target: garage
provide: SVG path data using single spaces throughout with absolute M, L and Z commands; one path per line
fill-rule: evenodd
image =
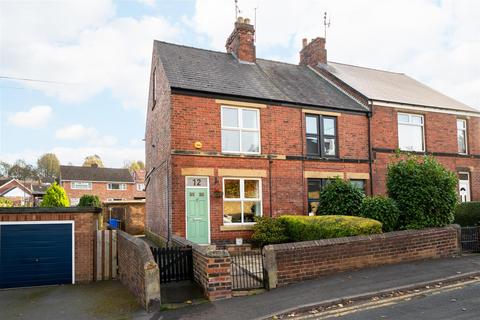
M 75 282 L 75 260 L 74 237 L 75 224 L 73 220 L 64 220 L 60 221 L 0 221 L 0 288 L 27 287 L 32 286 L 62 284 L 71 284 Z

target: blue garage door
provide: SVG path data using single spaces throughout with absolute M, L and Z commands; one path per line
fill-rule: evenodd
M 58 224 L 14 224 L 0 225 L 0 288 L 22 287 L 31 286 L 72 283 L 72 224 L 68 223 L 60 223 Z

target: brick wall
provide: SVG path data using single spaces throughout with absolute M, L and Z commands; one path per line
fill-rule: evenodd
M 132 236 L 122 231 L 117 231 L 118 261 L 118 271 L 120 280 L 134 295 L 141 304 L 148 310 L 155 304 L 160 304 L 160 282 L 158 265 L 155 262 L 149 247 L 143 240 Z
M 378 235 L 350 237 L 284 244 L 264 246 L 264 264 L 268 274 L 268 279 L 270 288 L 280 287 L 293 283 L 334 273 L 367 267 L 424 259 L 445 257 L 454 255 L 460 252 L 459 239 L 459 226 L 449 226 L 444 228 L 440 228 L 392 232 Z
M 200 285 L 203 290 L 205 297 L 212 301 L 223 299 L 227 299 L 232 297 L 231 260 L 229 253 L 225 250 L 217 250 L 214 245 L 208 246 L 199 246 L 181 237 L 173 236 L 172 238 L 175 245 L 192 247 L 193 257 L 194 281 Z
M 115 218 L 122 220 L 122 230 L 132 235 L 139 235 L 144 234 L 145 228 L 145 200 L 134 200 L 128 201 L 103 202 L 103 219 L 105 224 L 110 217 Z
M 73 198 L 80 199 L 84 194 L 94 195 L 98 196 L 102 202 L 107 201 L 107 199 L 118 199 L 133 200 L 135 191 L 135 184 L 131 183 L 126 183 L 128 189 L 124 190 L 107 190 L 107 182 L 92 182 L 92 190 L 85 190 L 71 189 L 71 181 L 62 181 L 61 184 L 71 202 Z
M 46 221 L 69 220 L 73 220 L 75 225 L 74 233 L 75 239 L 75 283 L 81 283 L 90 282 L 94 280 L 94 256 L 95 234 L 100 209 L 78 208 L 0 208 L 0 221 Z

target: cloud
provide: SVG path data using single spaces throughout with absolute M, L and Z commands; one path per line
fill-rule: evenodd
M 117 143 L 118 139 L 116 137 L 108 135 L 102 135 L 93 127 L 86 127 L 80 124 L 73 124 L 56 130 L 55 135 L 56 138 L 62 140 L 82 140 L 90 146 L 113 146 Z
M 449 95 L 473 106 L 480 107 L 480 96 L 478 92 L 480 77 L 480 65 L 477 60 L 480 55 L 480 38 L 478 17 L 480 13 L 480 2 L 473 0 L 456 1 L 416 0 L 395 1 L 373 0 L 356 0 L 344 1 L 324 0 L 286 1 L 270 0 L 244 0 L 240 2 L 241 15 L 254 19 L 254 7 L 257 7 L 257 56 L 267 58 L 277 58 L 294 63 L 298 63 L 302 37 L 311 38 L 323 35 L 323 12 L 328 11 L 331 21 L 327 37 L 327 47 L 330 60 L 364 66 L 404 72 Z M 233 29 L 234 13 L 231 2 L 214 0 L 196 0 L 194 16 L 186 22 L 200 37 L 207 38 L 205 45 L 214 49 L 224 51 L 225 41 Z M 214 11 L 216 19 L 211 19 Z
M 76 1 L 29 2 L 0 2 L 0 29 L 10 31 L 1 35 L 2 57 L 0 68 L 5 75 L 57 81 L 65 84 L 39 83 L 22 83 L 27 86 L 40 90 L 49 96 L 59 98 L 62 102 L 81 103 L 97 95 L 105 92 L 120 100 L 122 105 L 127 108 L 145 109 L 147 103 L 149 71 L 153 39 L 173 40 L 179 33 L 179 29 L 160 16 L 145 16 L 137 18 L 127 17 L 115 17 L 115 7 L 111 0 L 93 0 Z
M 30 128 L 40 128 L 45 127 L 52 116 L 52 108 L 49 106 L 35 106 L 30 109 L 31 110 L 18 112 L 13 114 L 8 118 L 8 122 L 14 125 L 19 127 Z

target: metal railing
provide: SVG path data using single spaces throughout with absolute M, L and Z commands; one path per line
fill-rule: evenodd
M 465 252 L 469 252 L 476 253 L 480 252 L 480 227 L 474 226 L 470 227 L 462 227 L 461 230 L 461 239 L 462 251 Z
M 154 259 L 158 265 L 160 273 L 160 283 L 167 283 L 175 281 L 189 280 L 193 280 L 193 266 L 192 247 L 167 247 L 157 248 L 151 247 L 151 249 Z
M 250 250 L 252 251 L 235 252 L 231 254 L 231 266 L 232 288 L 234 290 L 246 290 L 264 288 L 265 282 L 262 253 L 258 250 Z

